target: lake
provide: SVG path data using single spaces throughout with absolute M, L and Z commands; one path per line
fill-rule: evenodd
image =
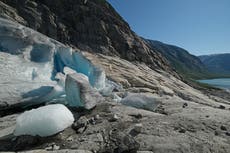
M 230 89 L 230 78 L 219 78 L 217 79 L 202 80 L 198 80 L 199 82 L 208 84 L 215 87 L 226 89 Z

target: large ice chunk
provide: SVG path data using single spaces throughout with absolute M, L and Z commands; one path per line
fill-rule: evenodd
M 106 79 L 105 72 L 99 67 L 97 67 L 91 63 L 88 59 L 84 57 L 81 52 L 75 51 L 66 47 L 59 47 L 56 52 L 55 56 L 54 57 L 54 62 L 55 70 L 58 72 L 64 72 L 64 70 L 67 66 L 68 67 L 77 72 L 86 75 L 89 79 L 90 85 L 99 90 L 105 87 L 105 83 Z
M 68 102 L 68 105 L 75 107 L 81 107 L 86 109 L 90 109 L 94 107 L 98 102 L 102 101 L 102 97 L 103 98 L 99 93 L 98 91 L 91 87 L 88 81 L 86 76 L 82 74 L 78 73 L 74 73 L 72 74 L 68 74 L 66 79 L 65 84 L 66 98 Z
M 74 119 L 73 115 L 64 105 L 60 104 L 56 104 L 54 105 L 49 105 L 28 111 L 25 112 L 18 117 L 16 123 L 16 127 L 14 133 L 14 135 L 18 136 L 21 135 L 29 135 L 36 136 L 36 135 L 44 137 L 45 136 L 50 136 L 55 134 L 63 130 L 73 124 Z
M 119 102 L 123 103 L 122 104 L 133 107 L 137 108 L 142 109 L 153 111 L 156 109 L 159 104 L 159 102 L 155 97 L 143 94 L 135 93 L 131 94 L 129 94 Z

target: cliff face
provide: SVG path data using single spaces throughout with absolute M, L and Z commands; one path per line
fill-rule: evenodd
M 45 0 L 1 0 L 0 7 L 3 8 L 0 16 L 19 22 L 63 43 L 76 47 L 82 50 L 93 52 L 101 53 L 105 55 L 119 56 L 120 57 L 130 61 L 137 61 L 145 63 L 153 69 L 162 69 L 171 73 L 177 75 L 170 67 L 166 59 L 159 53 L 149 47 L 148 44 L 139 37 L 131 30 L 129 26 L 110 5 L 109 3 L 104 0 L 84 1 L 86 0 L 57 0 L 53 1 Z

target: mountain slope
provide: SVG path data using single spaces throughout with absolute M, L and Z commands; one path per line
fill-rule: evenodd
M 207 75 L 209 75 L 204 65 L 200 60 L 199 58 L 189 53 L 189 52 L 182 48 L 175 46 L 166 44 L 158 41 L 150 40 L 145 40 L 149 43 L 153 50 L 155 50 L 162 54 L 170 63 L 175 69 L 177 72 L 186 77 L 189 77 L 197 79 L 198 78 L 207 77 Z
M 208 69 L 210 71 L 217 74 L 230 75 L 230 54 L 228 53 L 224 54 L 207 55 L 199 56 L 200 59 L 205 65 Z
M 177 75 L 177 74 L 172 71 L 166 59 L 157 52 L 153 50 L 139 37 L 131 30 L 129 26 L 112 7 L 109 3 L 104 0 L 85 1 L 83 0 L 57 0 L 53 1 L 39 0 L 1 0 L 0 5 L 1 11 L 0 16 L 19 22 L 63 43 L 76 47 L 82 50 L 93 52 L 101 53 L 105 55 L 119 56 L 130 61 L 135 61 L 144 62 L 153 69 L 162 69 Z
M 230 124 L 230 104 L 229 99 L 225 100 L 219 97 L 204 94 L 200 91 L 195 89 L 169 74 L 167 69 L 167 64 L 162 63 L 157 51 L 151 50 L 145 42 L 137 40 L 132 42 L 135 44 L 143 42 L 140 53 L 134 56 L 150 56 L 146 59 L 153 59 L 152 69 L 140 60 L 136 59 L 137 62 L 131 62 L 118 51 L 117 53 L 112 50 L 108 54 L 114 56 L 108 56 L 106 52 L 100 52 L 100 44 L 92 41 L 89 37 L 98 38 L 98 35 L 92 33 L 86 36 L 92 43 L 87 47 L 87 42 L 82 46 L 93 49 L 94 52 L 81 52 L 83 56 L 95 66 L 103 69 L 109 82 L 111 80 L 118 84 L 119 88 L 112 90 L 118 95 L 114 97 L 106 97 L 91 110 L 87 111 L 80 110 L 73 108 L 71 110 L 74 115 L 76 122 L 70 127 L 55 135 L 49 137 L 27 136 L 28 135 L 16 137 L 12 133 L 14 130 L 19 111 L 8 111 L 6 101 L 0 102 L 0 110 L 3 106 L 4 113 L 1 109 L 0 116 L 3 112 L 3 117 L 0 117 L 0 151 L 49 152 L 74 152 L 94 152 L 103 153 L 108 152 L 112 153 L 125 152 L 143 152 L 148 151 L 152 152 L 197 153 L 209 151 L 218 152 L 229 152 L 230 148 L 229 134 Z M 45 36 L 40 34 L 29 37 L 27 36 L 36 32 L 19 24 L 7 22 L 0 30 L 0 39 L 5 40 L 1 45 L 0 51 L 7 57 L 12 57 L 10 61 L 19 61 L 18 58 L 27 61 L 32 58 L 33 63 L 48 62 L 55 63 L 56 67 L 50 66 L 61 73 L 64 66 L 77 66 L 76 71 L 88 69 L 88 64 L 72 56 L 76 51 L 69 47 Z M 7 74 L 5 69 L 21 67 L 23 68 L 21 64 L 12 63 L 7 60 L 1 60 L 0 64 L 2 67 L 2 73 L 0 73 L 0 80 L 7 82 L 0 86 L 2 93 L 13 96 L 15 92 L 9 92 L 6 85 L 13 82 L 11 78 L 18 79 L 17 72 L 12 70 Z M 15 9 L 4 4 L 0 6 L 6 8 L 0 10 L 6 18 L 13 20 L 20 20 L 22 24 L 29 24 L 26 22 L 36 23 L 40 18 L 34 18 L 25 20 L 17 14 L 20 9 Z M 15 6 L 20 7 L 33 14 L 44 6 L 45 9 L 39 13 L 45 13 L 48 8 L 35 1 L 27 0 L 30 4 L 24 8 L 21 0 L 14 0 Z M 143 109 L 138 109 L 115 102 L 112 99 L 118 96 L 124 99 L 128 92 L 137 95 L 141 97 L 130 101 Z M 17 70 L 23 73 L 19 76 L 27 75 L 30 80 L 37 76 L 31 65 L 25 66 L 29 68 L 29 74 L 19 69 Z M 147 109 L 145 103 L 158 103 L 159 106 L 155 112 L 143 110 Z M 60 11 L 62 7 L 74 7 L 74 3 L 64 6 L 59 6 L 62 0 L 50 1 L 55 4 Z M 24 91 L 27 81 L 21 81 L 22 85 L 17 91 Z M 104 6 L 104 1 L 87 1 L 91 4 L 98 3 L 92 9 L 102 3 Z M 143 95 L 154 97 L 151 101 L 141 98 Z M 47 30 L 49 26 L 45 16 L 41 21 L 47 24 Z M 121 38 L 118 32 L 111 39 Z M 130 42 L 131 36 L 126 36 L 124 40 Z M 64 85 L 60 75 L 57 81 Z M 26 9 L 34 5 L 38 9 Z M 78 89 L 76 88 L 70 91 L 78 93 Z M 130 56 L 135 50 L 128 50 Z M 45 4 L 49 0 L 38 1 Z M 89 24 L 94 24 L 94 20 L 90 20 Z M 117 27 L 118 31 L 122 31 L 122 27 Z M 70 45 L 74 45 L 72 41 L 67 41 Z M 118 47 L 123 48 L 124 41 Z M 55 31 L 48 34 L 55 36 Z M 25 28 L 29 33 L 25 36 Z M 96 45 L 96 49 L 92 48 L 92 44 Z M 13 54 L 7 51 L 12 51 L 18 54 Z M 95 53 L 98 48 L 100 53 Z M 84 3 L 85 2 L 84 1 L 74 1 Z M 45 56 L 51 52 L 50 56 Z M 153 70 L 154 66 L 158 70 Z M 31 86 L 35 83 L 31 81 Z M 79 33 L 83 36 L 85 33 Z M 51 70 L 50 75 L 54 73 Z M 72 1 L 66 0 L 67 3 Z M 148 49 L 151 53 L 146 52 Z M 55 54 L 59 52 L 63 54 Z M 49 76 L 45 73 L 45 77 Z M 37 16 L 42 15 L 38 13 Z

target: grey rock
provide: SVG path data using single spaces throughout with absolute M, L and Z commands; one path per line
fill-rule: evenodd
M 224 133 L 228 136 L 230 136 L 230 132 L 228 132 Z
M 66 139 L 68 141 L 73 141 L 73 137 L 71 136 Z
M 221 109 L 225 109 L 226 107 L 222 105 L 220 105 L 219 108 Z
M 188 103 L 184 103 L 182 107 L 185 108 L 188 106 Z
M 140 133 L 142 132 L 143 127 L 144 126 L 140 123 L 137 124 L 136 123 L 133 129 L 135 132 Z
M 54 144 L 52 149 L 55 150 L 59 150 L 60 148 L 60 146 Z
M 72 126 L 72 127 L 75 131 L 79 133 L 83 133 L 86 129 L 88 124 L 89 124 L 89 120 L 85 117 L 83 116 L 79 118 Z
M 220 127 L 221 130 L 226 131 L 227 131 L 227 130 L 226 126 L 222 125 Z
M 119 118 L 117 114 L 112 114 L 112 115 L 109 120 L 109 122 L 114 122 L 118 120 Z
M 95 121 L 96 120 L 99 120 L 100 118 L 100 114 L 99 116 L 98 114 L 94 116 Z
M 133 137 L 122 132 L 112 132 L 111 136 L 110 134 L 111 139 L 115 141 L 115 144 L 110 144 L 114 146 L 110 146 L 110 149 L 113 149 L 113 152 L 128 152 L 132 153 L 133 151 L 133 153 L 137 151 L 139 149 L 140 145 Z

